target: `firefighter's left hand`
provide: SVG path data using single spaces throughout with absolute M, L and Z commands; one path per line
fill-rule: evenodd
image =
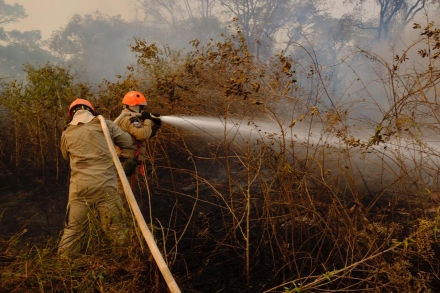
M 160 120 L 161 116 L 159 113 L 153 113 L 146 111 L 145 111 L 141 113 L 140 119 L 143 120 L 147 119 L 155 121 L 158 120 Z

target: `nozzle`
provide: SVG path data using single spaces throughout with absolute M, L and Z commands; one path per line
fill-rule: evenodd
M 151 117 L 151 119 L 156 119 L 160 120 L 161 119 L 161 115 L 156 113 L 150 113 Z

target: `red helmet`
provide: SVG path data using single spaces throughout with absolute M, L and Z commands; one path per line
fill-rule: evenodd
M 88 108 L 91 112 L 95 113 L 95 109 L 91 103 L 87 100 L 79 98 L 76 99 L 76 100 L 71 103 L 69 109 L 68 113 L 69 117 L 71 117 L 73 116 L 72 113 L 74 109 L 77 106 L 81 105 L 87 108 L 83 108 L 86 109 Z
M 125 95 L 122 101 L 122 104 L 130 106 L 147 105 L 147 103 L 146 99 L 143 94 L 137 91 L 131 91 L 126 94 Z

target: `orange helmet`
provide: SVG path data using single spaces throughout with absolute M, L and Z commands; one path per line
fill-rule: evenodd
M 69 109 L 68 113 L 69 117 L 72 117 L 73 115 L 73 110 L 77 107 L 75 106 L 80 106 L 87 107 L 82 109 L 87 109 L 91 111 L 93 114 L 95 111 L 95 109 L 91 103 L 87 100 L 79 98 L 76 99 L 76 100 L 71 103 Z
M 143 105 L 147 105 L 147 103 L 146 99 L 143 94 L 137 91 L 131 91 L 126 94 L 125 95 L 122 101 L 123 106 L 124 105 L 133 106 Z

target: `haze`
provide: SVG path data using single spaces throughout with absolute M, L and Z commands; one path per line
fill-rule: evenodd
M 34 30 L 40 30 L 44 39 L 50 37 L 52 31 L 56 30 L 65 25 L 74 14 L 84 15 L 99 11 L 104 14 L 111 16 L 121 15 L 124 20 L 133 20 L 140 15 L 142 15 L 142 11 L 135 9 L 134 1 L 130 0 L 37 0 L 5 0 L 6 4 L 11 5 L 18 4 L 23 6 L 28 17 L 16 22 L 3 25 L 6 30 L 17 30 L 21 31 Z
M 299 81 L 308 79 L 310 64 L 316 62 L 328 69 L 328 74 L 332 76 L 331 91 L 336 94 L 346 92 L 344 99 L 350 95 L 345 91 L 348 84 L 353 92 L 359 90 L 352 82 L 350 68 L 337 65 L 342 60 L 353 60 L 349 56 L 358 49 L 373 50 L 379 55 L 388 58 L 408 40 L 407 30 L 411 30 L 411 23 L 416 18 L 422 19 L 428 7 L 434 17 L 438 19 L 438 1 L 413 0 L 377 2 L 356 0 L 331 2 L 326 0 L 307 1 L 299 0 L 273 0 L 269 6 L 265 1 L 257 1 L 252 8 L 232 0 L 159 1 L 155 0 L 57 0 L 0 0 L 7 9 L 0 12 L 4 19 L 7 10 L 21 10 L 12 6 L 17 4 L 22 6 L 28 17 L 15 17 L 11 20 L 1 22 L 4 33 L 0 38 L 3 45 L 1 53 L 4 63 L 0 71 L 0 78 L 22 75 L 21 66 L 27 62 L 33 65 L 47 62 L 72 65 L 83 81 L 99 83 L 103 78 L 114 81 L 116 76 L 124 75 L 127 67 L 136 61 L 130 47 L 136 38 L 179 50 L 192 50 L 191 41 L 196 39 L 203 44 L 222 39 L 222 34 L 234 33 L 233 19 L 237 19 L 237 25 L 243 34 L 250 52 L 256 59 L 268 60 L 279 52 L 293 56 L 298 63 L 295 72 Z M 375 72 L 366 68 L 358 72 L 360 78 L 368 77 Z M 361 68 L 364 64 L 358 59 L 354 59 L 351 68 Z M 387 10 L 387 19 L 380 19 L 381 6 Z

